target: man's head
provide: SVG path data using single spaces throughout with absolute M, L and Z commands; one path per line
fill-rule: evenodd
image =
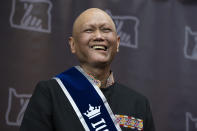
M 118 51 L 120 39 L 117 35 L 115 25 L 110 16 L 105 12 L 97 8 L 92 8 L 86 10 L 79 15 L 75 21 L 73 27 L 72 37 L 69 38 L 69 43 L 71 48 L 71 52 L 75 54 L 76 54 L 77 58 L 78 58 L 81 65 L 92 66 L 103 66 L 110 65 L 115 55 Z

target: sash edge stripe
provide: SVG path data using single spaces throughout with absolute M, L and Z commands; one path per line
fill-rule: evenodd
M 63 84 L 59 78 L 55 77 L 52 79 L 55 79 L 61 88 L 64 93 L 68 99 L 70 103 L 75 111 L 75 112 L 77 115 L 83 126 L 85 130 L 86 131 L 90 131 L 89 126 L 88 128 L 87 124 L 84 119 L 83 116 L 79 110 L 77 106 L 72 98 L 68 92 L 66 88 Z
M 80 66 L 75 66 L 76 69 L 82 73 L 93 86 L 101 98 L 110 116 L 115 126 L 118 131 L 122 131 L 118 123 L 116 123 L 116 119 L 115 116 L 112 111 L 105 97 L 97 85 L 94 85 L 96 84 L 92 82 L 87 74 L 82 70 Z

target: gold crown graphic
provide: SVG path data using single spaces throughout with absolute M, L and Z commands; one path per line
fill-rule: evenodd
M 89 104 L 89 109 L 84 113 L 83 114 L 85 115 L 90 119 L 95 117 L 101 114 L 100 111 L 100 107 L 102 106 L 95 107 L 97 106 L 94 107 Z

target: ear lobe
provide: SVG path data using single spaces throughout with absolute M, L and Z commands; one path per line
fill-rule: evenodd
M 117 38 L 117 52 L 119 52 L 120 39 L 119 35 Z
M 70 49 L 73 54 L 77 51 L 75 49 L 75 45 L 74 38 L 73 37 L 69 37 L 69 41 Z

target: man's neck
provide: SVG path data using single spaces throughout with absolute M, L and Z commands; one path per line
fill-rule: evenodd
M 96 79 L 100 81 L 101 81 L 101 87 L 99 88 L 105 88 L 106 87 L 106 83 L 108 78 L 110 74 L 110 67 L 98 68 L 84 65 L 80 65 L 83 70 L 87 73 L 91 75 Z

